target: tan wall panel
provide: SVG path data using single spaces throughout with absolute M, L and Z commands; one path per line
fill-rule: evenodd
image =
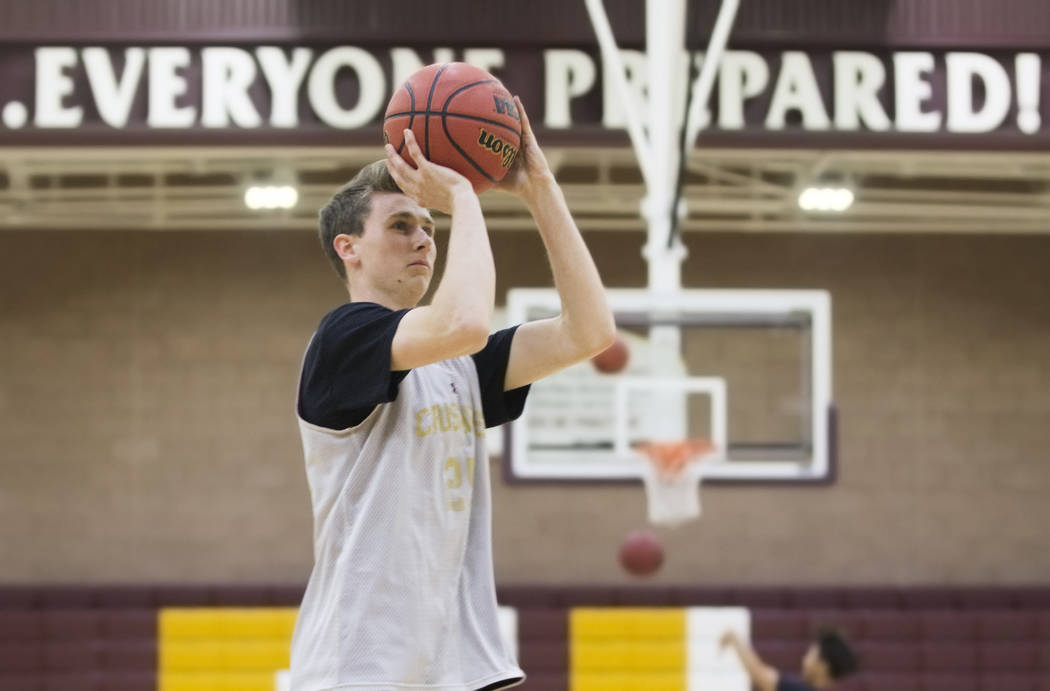
M 292 405 L 299 359 L 313 326 L 343 296 L 310 233 L 182 233 L 0 232 L 0 554 L 0 581 L 304 581 L 312 559 L 309 505 Z M 664 534 L 669 553 L 659 582 L 814 583 L 1021 582 L 1050 580 L 1045 528 L 1050 515 L 1050 237 L 771 236 L 714 234 L 691 237 L 685 280 L 689 286 L 828 288 L 834 298 L 835 396 L 841 414 L 839 482 L 827 487 L 704 487 L 704 520 Z M 505 485 L 497 472 L 495 525 L 497 576 L 501 581 L 614 582 L 623 579 L 614 560 L 619 538 L 644 520 L 644 494 L 638 485 Z M 526 233 L 494 233 L 501 294 L 512 285 L 550 285 L 538 236 Z M 608 286 L 639 286 L 646 280 L 637 234 L 590 235 Z

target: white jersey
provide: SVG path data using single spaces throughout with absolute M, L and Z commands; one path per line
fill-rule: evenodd
M 299 420 L 313 507 L 315 564 L 300 610 L 292 644 L 291 673 L 293 691 L 319 691 L 329 689 L 433 689 L 465 691 L 524 676 L 499 634 L 491 549 L 491 494 L 480 386 L 474 361 L 469 355 L 410 370 L 392 402 L 379 404 L 360 424 L 339 432 Z

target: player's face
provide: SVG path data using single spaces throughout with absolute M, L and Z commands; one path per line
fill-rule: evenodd
M 406 195 L 395 193 L 374 193 L 371 200 L 371 210 L 358 245 L 358 250 L 361 260 L 360 267 L 371 286 L 393 297 L 405 307 L 415 306 L 425 294 L 433 275 L 436 253 L 434 238 L 434 222 L 428 210 Z

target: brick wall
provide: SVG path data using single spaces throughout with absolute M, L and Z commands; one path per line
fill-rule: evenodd
M 0 552 L 0 581 L 304 581 L 311 563 L 310 515 L 292 406 L 298 361 L 314 324 L 343 298 L 310 233 L 115 233 L 0 232 Z M 1050 237 L 783 236 L 710 234 L 689 236 L 688 286 L 827 288 L 834 298 L 834 391 L 840 414 L 839 482 L 829 487 L 711 487 L 703 489 L 704 520 L 664 535 L 669 559 L 655 582 L 818 583 L 1015 583 L 1050 579 L 1050 553 L 1044 547 L 1050 485 Z M 498 579 L 543 582 L 621 582 L 614 552 L 623 534 L 644 522 L 644 493 L 637 485 L 506 485 L 496 478 L 494 530 Z M 549 277 L 537 235 L 494 232 L 501 296 L 510 285 L 548 285 Z M 589 237 L 609 286 L 639 286 L 645 278 L 637 234 L 612 233 Z

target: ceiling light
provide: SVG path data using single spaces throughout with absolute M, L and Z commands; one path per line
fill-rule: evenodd
M 299 195 L 295 187 L 286 185 L 281 186 L 252 186 L 247 189 L 244 196 L 245 205 L 250 209 L 257 210 L 290 209 L 297 204 Z
M 802 192 L 798 199 L 799 207 L 805 211 L 830 212 L 842 212 L 851 207 L 854 201 L 854 194 L 849 188 L 815 187 L 809 187 Z

